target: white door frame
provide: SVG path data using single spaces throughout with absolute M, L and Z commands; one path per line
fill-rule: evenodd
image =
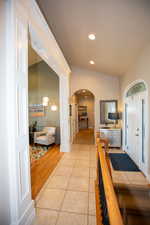
M 149 160 L 148 158 L 149 154 L 148 147 L 149 131 L 148 127 L 149 123 L 149 115 L 148 100 L 148 96 L 149 92 L 147 83 L 143 80 L 141 79 L 139 79 L 132 82 L 132 83 L 128 85 L 124 92 L 123 99 L 123 150 L 127 151 L 125 144 L 125 104 L 127 103 L 127 99 L 126 95 L 130 88 L 132 88 L 134 85 L 139 83 L 142 82 L 144 83 L 146 87 L 145 96 L 145 112 L 146 110 L 145 115 L 146 113 L 145 119 L 146 123 L 145 121 L 145 165 L 144 163 L 142 170 L 143 168 L 143 172 L 148 178 L 148 168 L 149 170 L 148 166 Z
M 6 14 L 7 26 L 7 57 L 6 61 L 7 79 L 7 96 L 3 97 L 6 102 L 8 111 L 5 116 L 8 124 L 7 129 L 9 138 L 7 139 L 8 149 L 9 185 L 9 191 L 8 196 L 10 196 L 10 225 L 30 225 L 35 215 L 34 204 L 31 198 L 30 166 L 29 154 L 28 131 L 28 30 L 30 30 L 31 40 L 37 52 L 59 76 L 60 82 L 60 116 L 61 138 L 61 151 L 66 152 L 70 152 L 70 135 L 69 112 L 69 91 L 70 69 L 57 43 L 35 1 L 35 0 L 12 0 L 7 2 L 7 10 Z M 21 143 L 23 144 L 21 149 Z

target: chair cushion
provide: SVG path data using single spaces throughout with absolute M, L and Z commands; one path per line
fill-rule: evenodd
M 56 131 L 56 127 L 46 127 L 42 130 L 45 132 L 46 132 L 51 135 L 54 135 Z
M 47 136 L 45 135 L 39 135 L 41 136 L 37 137 L 37 140 L 47 140 Z

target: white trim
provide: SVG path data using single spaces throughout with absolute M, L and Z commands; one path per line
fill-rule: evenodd
M 69 89 L 70 69 L 56 41 L 38 7 L 35 0 L 13 0 L 8 2 L 8 6 L 6 15 L 7 19 L 7 55 L 7 63 L 6 67 L 7 71 L 7 90 L 8 96 L 5 96 L 7 104 L 7 112 L 6 116 L 7 124 L 7 128 L 9 136 L 8 140 L 9 162 L 9 191 L 8 196 L 10 196 L 10 225 L 30 225 L 35 215 L 34 202 L 31 198 L 31 191 L 29 170 L 28 149 L 28 137 L 27 133 L 28 127 L 27 118 L 24 120 L 19 119 L 19 113 L 17 113 L 17 108 L 23 105 L 27 104 L 27 70 L 28 66 L 27 59 L 27 43 L 28 39 L 27 34 L 29 25 L 36 33 L 36 50 L 38 50 L 42 56 L 58 75 L 60 79 L 60 111 L 61 119 L 60 117 L 61 131 L 61 151 L 66 152 L 64 151 L 70 152 L 70 147 L 69 138 L 70 134 L 69 119 Z M 19 129 L 23 132 L 18 135 L 17 130 L 18 126 L 17 121 L 21 121 Z M 18 104 L 17 97 L 18 93 L 23 94 L 18 98 L 22 100 L 22 104 Z M 19 147 L 21 142 L 17 142 L 22 138 L 23 144 L 23 148 L 24 152 L 20 151 L 23 150 Z M 21 108 L 27 117 L 27 105 L 26 107 Z M 23 32 L 20 25 L 19 29 L 17 24 L 22 24 Z M 32 39 L 34 42 L 34 37 L 32 34 Z M 18 89 L 17 87 L 21 88 L 23 89 Z M 23 154 L 23 153 L 25 153 L 25 158 Z
M 13 225 L 32 225 L 33 223 L 34 218 L 35 220 L 36 213 L 35 215 L 34 205 L 34 201 L 31 201 L 31 203 L 26 210 L 22 216 L 19 220 L 12 223 L 10 224 Z
M 145 147 L 146 145 L 145 154 L 147 156 L 149 156 L 148 147 L 149 131 L 148 127 L 149 123 L 149 111 L 148 102 L 149 90 L 148 85 L 145 80 L 141 79 L 138 79 L 134 81 L 129 84 L 125 89 L 123 95 L 123 150 L 126 151 L 125 142 L 125 110 L 124 105 L 125 107 L 126 99 L 129 97 L 126 97 L 126 95 L 130 88 L 131 88 L 135 85 L 141 82 L 143 82 L 144 83 L 146 87 L 145 94 L 146 98 L 145 96 L 146 104 L 145 102 L 146 110 L 146 115 L 145 122 L 146 120 L 145 127 L 146 140 L 145 143 L 146 141 Z M 149 161 L 148 157 L 145 157 L 145 164 L 144 168 L 145 166 L 143 173 L 144 171 L 144 173 L 147 178 L 149 177 L 148 173 L 149 167 L 148 168 Z

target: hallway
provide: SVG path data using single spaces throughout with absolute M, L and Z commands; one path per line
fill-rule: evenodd
M 94 130 L 92 129 L 82 129 L 84 130 L 80 130 L 76 135 L 76 136 L 74 140 L 74 144 L 80 144 L 93 145 L 94 143 Z
M 96 220 L 95 197 L 95 188 L 94 183 L 96 176 L 96 149 L 94 145 L 74 144 L 72 147 L 72 152 L 68 153 L 65 153 L 55 169 L 48 179 L 42 191 L 36 200 L 36 205 L 37 217 L 34 225 L 96 225 Z

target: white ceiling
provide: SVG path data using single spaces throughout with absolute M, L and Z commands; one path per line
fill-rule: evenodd
M 150 0 L 59 0 L 61 1 L 53 0 L 37 0 L 38 3 L 60 46 L 67 60 L 70 65 L 75 65 L 113 75 L 123 75 L 135 61 L 138 56 L 150 40 Z M 89 33 L 96 33 L 96 41 L 91 41 L 87 38 Z M 88 60 L 94 60 L 96 65 L 90 65 Z

